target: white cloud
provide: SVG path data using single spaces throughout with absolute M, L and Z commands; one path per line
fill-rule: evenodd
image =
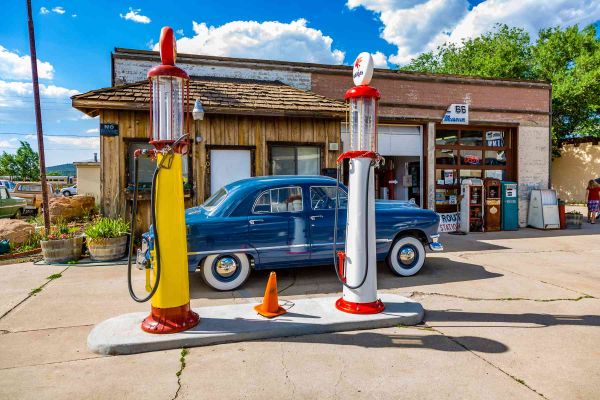
M 31 60 L 29 55 L 25 55 L 21 56 L 15 52 L 11 52 L 0 44 L 0 79 L 31 79 Z M 39 79 L 53 79 L 54 67 L 48 62 L 40 61 L 38 58 L 37 62 Z
M 12 143 L 8 140 L 0 140 L 0 149 L 5 148 L 9 148 L 14 147 L 13 143 Z
M 87 130 L 86 129 L 86 133 L 99 133 L 99 128 L 92 128 Z
M 397 54 L 390 56 L 388 61 L 403 65 L 422 52 L 431 50 L 448 41 L 459 43 L 461 39 L 474 37 L 492 29 L 496 23 L 503 23 L 511 26 L 524 27 L 535 39 L 537 31 L 541 28 L 559 25 L 566 26 L 576 24 L 585 25 L 600 20 L 600 2 L 587 0 L 486 0 L 469 10 L 468 0 L 347 0 L 347 6 L 351 9 L 362 7 L 375 13 L 383 24 L 381 37 L 389 43 L 397 46 Z
M 52 143 L 71 146 L 87 148 L 99 148 L 99 137 L 77 137 L 57 136 L 53 136 L 49 135 L 45 136 L 44 140 Z
M 50 11 L 45 7 L 41 7 L 40 10 L 40 14 L 45 15 L 50 13 Z
M 183 29 L 179 29 L 175 31 L 177 35 L 178 34 L 180 36 L 184 36 L 184 31 Z
M 119 14 L 121 18 L 126 20 L 130 20 L 137 23 L 147 24 L 151 22 L 151 19 L 148 17 L 140 14 L 141 10 L 142 9 L 134 9 L 130 7 L 128 12 L 125 14 Z
M 0 108 L 5 107 L 9 107 L 12 109 L 22 107 L 31 106 L 33 98 L 33 87 L 31 82 L 17 82 L 0 80 Z M 44 99 L 52 99 L 49 101 L 55 103 L 58 101 L 62 100 L 63 102 L 68 101 L 69 97 L 79 93 L 77 90 L 65 88 L 53 85 L 40 84 L 40 95 L 42 99 L 42 104 Z
M 540 28 L 556 26 L 570 26 L 575 24 L 584 25 L 596 22 L 600 17 L 600 2 L 585 0 L 555 0 L 551 1 L 531 0 L 489 0 L 474 7 L 469 13 L 454 29 L 450 37 L 451 41 L 458 42 L 462 39 L 477 36 L 489 30 L 497 23 L 502 23 L 512 26 L 522 27 L 529 31 L 533 38 L 537 38 L 537 32 Z
M 64 8 L 62 6 L 59 6 L 52 8 L 52 10 L 54 13 L 61 14 L 61 15 L 65 13 L 66 12 Z
M 71 16 L 74 18 L 78 17 L 77 16 L 77 14 L 73 13 Z
M 372 54 L 373 59 L 375 68 L 389 68 L 387 62 L 387 56 L 383 53 L 379 51 L 376 51 L 378 52 Z
M 178 52 L 208 55 L 281 60 L 322 63 L 341 64 L 344 60 L 344 52 L 336 49 L 332 49 L 332 38 L 323 34 L 320 30 L 307 27 L 306 19 L 300 19 L 287 23 L 269 21 L 260 23 L 255 21 L 234 21 L 215 27 L 193 21 L 194 37 L 183 37 L 177 40 Z M 156 43 L 153 48 L 159 49 Z

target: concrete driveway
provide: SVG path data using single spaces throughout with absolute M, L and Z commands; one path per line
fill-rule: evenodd
M 114 357 L 99 356 L 86 350 L 86 337 L 94 324 L 121 313 L 148 310 L 149 304 L 137 304 L 128 298 L 124 266 L 63 267 L 22 264 L 0 266 L 0 399 L 140 399 L 250 399 L 267 398 L 290 399 L 338 398 L 367 399 L 600 399 L 600 225 L 587 225 L 581 230 L 546 232 L 527 229 L 516 232 L 473 234 L 463 237 L 443 235 L 446 252 L 432 255 L 418 276 L 400 279 L 390 274 L 385 264 L 379 267 L 379 290 L 406 295 L 419 300 L 427 310 L 424 325 L 268 340 Z M 277 272 L 282 299 L 290 301 L 307 296 L 331 296 L 341 292 L 331 267 Z M 191 279 L 192 306 L 260 301 L 268 272 L 257 272 L 242 290 L 220 294 L 207 289 L 196 274 Z M 141 290 L 142 275 L 135 277 Z

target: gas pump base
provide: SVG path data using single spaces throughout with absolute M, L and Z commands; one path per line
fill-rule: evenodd
M 257 314 L 253 307 L 255 303 L 238 304 L 198 308 L 194 310 L 202 317 L 202 323 L 184 332 L 161 335 L 147 333 L 139 329 L 139 323 L 148 315 L 142 312 L 126 314 L 109 319 L 96 325 L 89 334 L 87 341 L 88 349 L 93 352 L 106 355 L 130 354 L 188 347 L 194 347 L 272 338 L 298 336 L 356 330 L 375 329 L 403 325 L 416 325 L 422 321 L 424 314 L 421 304 L 407 298 L 393 294 L 383 293 L 379 295 L 385 304 L 385 312 L 373 314 L 354 314 L 340 311 L 333 306 L 338 299 L 334 297 L 314 298 L 294 300 L 294 305 L 283 315 L 270 320 Z
M 150 333 L 158 333 L 163 334 L 180 332 L 192 328 L 198 324 L 200 319 L 198 314 L 192 311 L 189 303 L 182 306 L 162 309 L 152 306 L 151 314 L 144 319 L 141 326 L 144 331 Z

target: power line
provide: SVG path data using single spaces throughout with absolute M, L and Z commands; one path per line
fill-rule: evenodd
M 97 132 L 93 133 L 89 134 L 91 135 L 75 134 L 44 134 L 45 137 L 72 137 L 93 138 L 97 138 L 98 136 Z M 35 136 L 35 134 L 31 133 L 24 133 L 4 132 L 0 132 L 0 135 L 4 135 L 25 136 Z

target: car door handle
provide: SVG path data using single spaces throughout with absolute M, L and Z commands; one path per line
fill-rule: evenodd
M 264 222 L 264 220 L 262 219 L 251 219 L 253 220 L 249 220 L 249 223 L 253 225 L 259 223 Z
M 318 219 L 322 219 L 324 217 L 321 215 L 312 215 L 314 216 L 310 216 L 310 219 L 314 221 Z

